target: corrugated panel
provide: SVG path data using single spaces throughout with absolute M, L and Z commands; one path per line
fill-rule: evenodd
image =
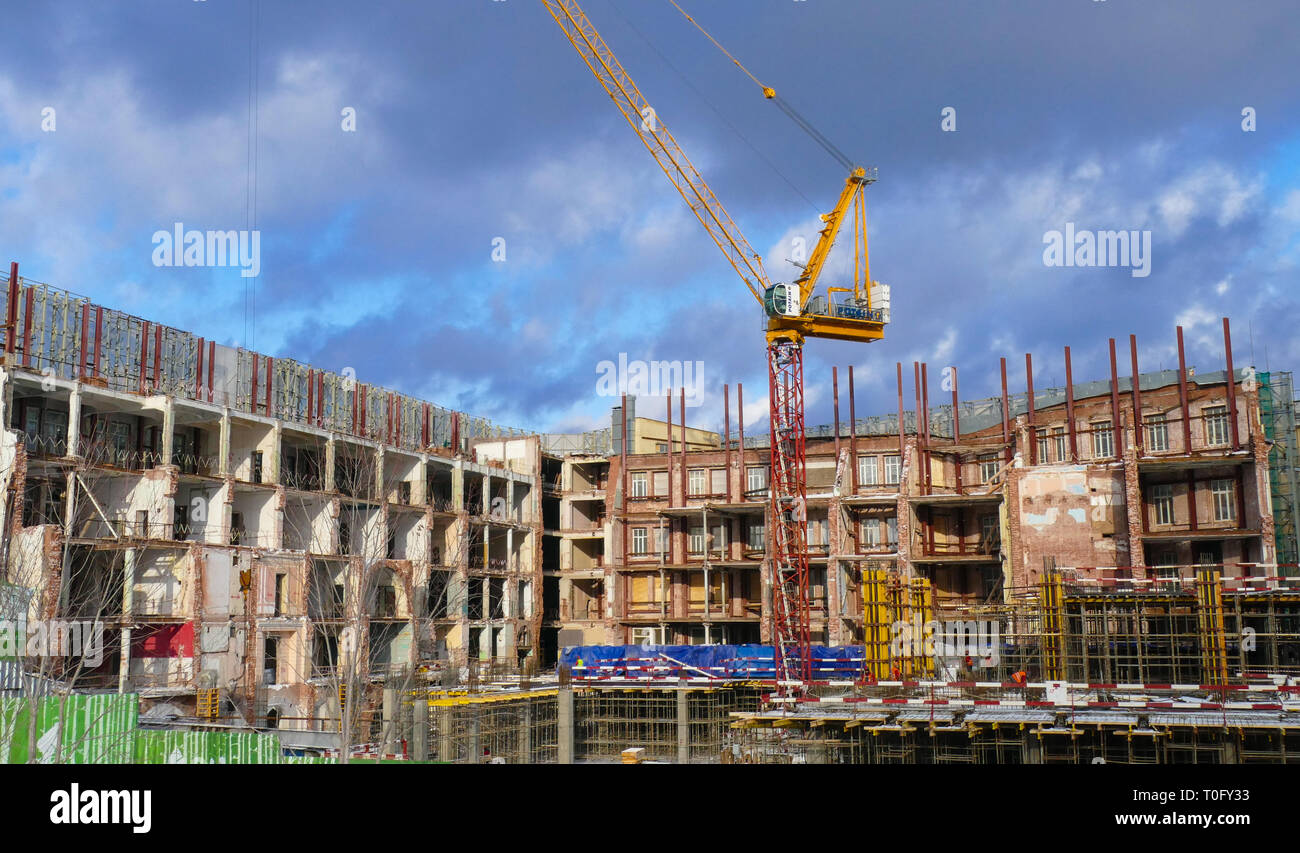
M 33 760 L 39 763 L 112 764 L 131 762 L 133 738 L 138 720 L 138 697 L 132 694 L 74 694 L 40 699 L 19 697 L 0 699 L 0 763 L 27 763 Z M 31 740 L 33 733 L 33 710 L 35 714 L 34 744 Z

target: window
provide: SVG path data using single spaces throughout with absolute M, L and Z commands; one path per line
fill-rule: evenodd
M 688 495 L 695 496 L 704 495 L 706 492 L 706 475 L 707 473 L 705 469 L 690 469 L 688 472 Z
M 746 488 L 747 492 L 755 492 L 765 490 L 768 485 L 768 472 L 766 467 L 751 467 L 747 469 L 747 483 Z
M 1152 485 L 1150 493 L 1152 504 L 1155 510 L 1155 524 L 1169 525 L 1174 523 L 1174 512 L 1173 487 L 1169 484 Z
M 1053 427 L 1052 432 L 1055 453 L 1054 461 L 1059 462 L 1063 462 L 1069 459 L 1066 431 L 1064 427 Z
M 251 475 L 251 482 L 256 483 L 263 483 L 263 465 L 264 455 L 262 451 L 253 451 L 251 461 L 252 472 Z
M 109 464 L 119 467 L 130 467 L 130 426 L 126 423 L 114 421 L 109 424 L 109 445 L 110 449 Z
M 1114 455 L 1114 446 L 1112 425 L 1110 421 L 1101 421 L 1092 423 L 1092 446 L 1094 458 L 1106 458 Z
M 756 551 L 761 551 L 765 550 L 765 524 L 761 521 L 751 521 L 746 525 L 745 536 L 745 543 L 746 549 Z
M 998 515 L 990 514 L 981 517 L 981 537 L 980 548 L 982 553 L 992 553 L 1000 548 L 1000 524 Z
M 656 497 L 668 497 L 668 471 L 655 471 L 653 474 L 653 495 Z
M 273 615 L 277 617 L 284 616 L 287 610 L 287 575 L 283 573 L 276 573 L 274 581 L 274 611 Z
M 1046 429 L 1039 429 L 1037 432 L 1037 463 L 1042 464 L 1049 462 L 1049 456 L 1048 433 Z
M 1233 481 L 1229 479 L 1217 479 L 1211 481 L 1211 492 L 1213 500 L 1214 521 L 1234 521 L 1236 517 L 1235 504 L 1235 490 Z
M 885 469 L 885 484 L 899 484 L 901 475 L 901 457 L 898 455 L 887 455 L 884 457 Z
M 875 456 L 862 455 L 858 457 L 858 483 L 861 485 L 876 485 L 878 481 L 878 458 Z
M 862 550 L 870 551 L 896 546 L 897 542 L 897 529 L 896 518 L 892 517 L 886 519 L 874 518 L 864 519 L 862 523 L 862 536 L 861 540 Z
M 703 554 L 705 545 L 705 532 L 703 526 L 693 526 L 689 528 L 688 537 L 688 553 L 694 555 Z
M 1146 447 L 1148 451 L 1160 452 L 1168 450 L 1168 432 L 1165 414 L 1155 414 L 1146 418 Z
M 264 643 L 264 659 L 263 666 L 264 670 L 263 685 L 273 685 L 278 683 L 278 639 L 274 637 L 266 637 Z
M 1223 406 L 1205 407 L 1203 414 L 1207 446 L 1221 446 L 1227 444 L 1229 439 L 1227 407 Z
M 722 495 L 727 492 L 726 475 L 726 470 L 720 468 L 710 470 L 710 492 L 714 495 Z
M 647 529 L 643 527 L 632 528 L 631 550 L 634 555 L 643 555 L 647 553 L 648 537 Z
M 993 482 L 997 475 L 1000 465 L 996 457 L 979 459 L 980 473 L 980 478 L 982 483 L 989 483 Z
M 643 498 L 648 497 L 648 473 L 643 471 L 631 473 L 631 497 L 636 498 Z
M 709 537 L 708 546 L 711 553 L 721 555 L 725 553 L 726 537 L 726 532 L 723 524 L 719 523 L 712 526 L 709 532 Z
M 661 453 L 665 453 L 668 451 L 668 447 L 667 443 L 656 443 L 656 452 Z
M 806 543 L 809 548 L 826 549 L 829 543 L 828 526 L 828 519 L 808 519 L 806 523 Z

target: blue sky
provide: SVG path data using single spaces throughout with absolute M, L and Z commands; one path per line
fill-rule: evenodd
M 58 0 L 6 10 L 6 50 L 0 53 L 0 244 L 27 276 L 207 337 L 313 363 L 511 425 L 544 431 L 605 425 L 611 400 L 596 394 L 597 364 L 618 357 L 704 362 L 704 404 L 688 413 L 693 426 L 721 423 L 721 383 L 745 382 L 748 423 L 764 424 L 766 372 L 757 306 L 537 0 L 466 0 L 292 3 L 269 0 Z M 1024 388 L 1024 352 L 1033 352 L 1038 386 L 1063 383 L 1062 346 L 1071 345 L 1079 380 L 1108 374 L 1106 338 L 1138 334 L 1144 369 L 1175 365 L 1174 325 L 1185 325 L 1190 362 L 1203 372 L 1223 365 L 1219 317 L 1232 318 L 1236 363 L 1290 370 L 1299 364 L 1300 137 L 1295 76 L 1300 27 L 1291 4 L 1105 0 L 1047 2 L 684 0 L 683 7 L 851 157 L 881 170 L 867 197 L 873 277 L 893 286 L 893 320 L 884 342 L 866 346 L 813 340 L 806 349 L 809 422 L 830 421 L 830 365 L 855 365 L 861 414 L 893 410 L 895 361 L 958 365 L 964 398 L 996 394 L 999 356 L 1007 356 L 1013 389 Z M 585 0 L 583 7 L 761 255 L 773 280 L 788 279 L 791 239 L 814 239 L 817 211 L 831 207 L 845 175 L 665 0 Z M 254 182 L 262 261 L 252 313 L 246 281 L 233 270 L 153 266 L 151 235 L 179 221 L 194 229 L 251 228 Z M 1046 268 L 1042 235 L 1068 223 L 1087 230 L 1151 230 L 1151 275 L 1135 279 L 1126 268 Z M 250 70 L 256 69 L 256 182 L 250 181 Z M 943 108 L 956 109 L 957 131 L 940 130 Z M 343 108 L 356 110 L 356 132 L 341 129 Z M 839 250 L 827 276 L 842 275 L 849 257 Z M 505 239 L 506 262 L 492 261 L 493 239 Z M 1254 108 L 1256 131 L 1242 131 L 1243 108 Z M 55 131 L 41 130 L 44 108 L 55 108 Z

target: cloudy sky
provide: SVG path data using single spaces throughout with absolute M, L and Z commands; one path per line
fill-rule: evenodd
M 56 0 L 7 8 L 0 64 L 0 245 L 26 276 L 228 344 L 295 358 L 521 428 L 564 431 L 607 424 L 610 399 L 597 394 L 598 363 L 619 357 L 703 362 L 703 404 L 688 413 L 693 425 L 720 424 L 722 383 L 746 383 L 746 421 L 764 427 L 766 370 L 758 307 L 537 0 L 449 0 L 297 3 L 284 0 Z M 1237 365 L 1299 368 L 1300 136 L 1295 52 L 1300 30 L 1293 4 L 1125 0 L 934 2 L 927 0 L 680 0 L 683 7 L 853 159 L 880 169 L 867 199 L 873 278 L 892 285 L 894 315 L 885 341 L 867 346 L 813 340 L 807 348 L 809 422 L 830 421 L 830 365 L 856 366 L 860 414 L 893 410 L 895 361 L 959 366 L 964 398 L 997 394 L 998 356 L 1007 356 L 1013 389 L 1024 388 L 1024 352 L 1033 352 L 1039 387 L 1064 382 L 1062 346 L 1071 345 L 1079 381 L 1108 375 L 1106 338 L 1137 334 L 1144 369 L 1175 365 L 1174 326 L 1185 326 L 1191 363 L 1204 372 L 1222 366 L 1221 316 L 1232 318 Z M 834 204 L 844 172 L 665 0 L 582 0 L 588 14 L 760 254 L 773 280 L 789 280 L 792 240 L 814 240 L 818 213 Z M 152 234 L 179 222 L 192 229 L 259 229 L 262 266 L 254 287 L 235 270 L 154 266 Z M 1135 278 L 1127 268 L 1045 267 L 1044 235 L 1072 221 L 1077 229 L 1150 231 L 1150 276 Z M 828 277 L 842 276 L 849 254 L 838 250 Z M 956 131 L 941 129 L 944 108 L 955 109 Z

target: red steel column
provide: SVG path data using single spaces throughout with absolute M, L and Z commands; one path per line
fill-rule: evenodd
M 148 349 L 150 324 L 147 320 L 142 322 L 141 330 L 140 353 L 140 359 L 138 383 L 139 394 L 145 394 L 148 356 Z
M 1004 450 L 1004 462 L 1009 463 L 1012 458 L 1010 426 L 1009 403 L 1006 364 L 1006 357 L 1000 357 L 1001 384 L 1002 427 Z
M 268 417 L 273 416 L 272 407 L 273 379 L 273 358 L 268 356 L 266 359 L 266 413 Z
M 205 340 L 201 337 L 198 341 L 197 348 L 197 359 L 195 379 L 195 388 L 194 399 L 198 400 L 202 400 L 202 384 L 204 369 L 204 348 Z
M 1109 349 L 1111 376 L 1111 399 L 1112 421 L 1112 432 L 1114 439 L 1114 451 L 1116 459 L 1122 459 L 1124 448 L 1123 431 L 1120 424 L 1120 415 L 1115 338 L 1109 338 Z
M 1135 434 L 1135 444 L 1139 456 L 1142 455 L 1145 442 L 1143 432 L 1143 424 L 1137 346 L 1135 334 L 1130 334 L 1130 341 L 1132 378 L 1132 401 L 1134 414 Z
M 667 443 L 668 455 L 668 494 L 669 506 L 675 506 L 674 499 L 673 452 L 673 426 L 671 390 L 665 392 L 666 402 Z
M 953 445 L 958 447 L 960 430 L 959 407 L 958 374 L 956 365 L 950 367 L 952 374 Z M 957 494 L 963 494 L 962 473 L 963 462 L 959 452 L 954 459 L 954 465 L 956 489 Z
M 902 385 L 902 371 L 901 362 L 896 362 L 897 380 L 898 414 L 898 426 L 900 461 L 900 472 L 903 462 L 903 458 L 905 451 L 905 430 L 904 409 Z
M 10 274 L 8 290 L 6 330 L 6 352 L 10 353 L 14 352 L 18 302 L 18 262 L 11 262 Z
M 959 445 L 960 422 L 959 409 L 958 370 L 955 365 L 951 367 L 952 373 L 952 399 L 953 421 L 953 431 L 952 444 Z
M 155 388 L 161 388 L 161 355 L 162 325 L 157 325 L 154 329 L 154 344 L 153 359 L 154 363 L 153 378 L 153 384 Z
M 1074 403 L 1070 347 L 1066 345 L 1064 349 L 1065 357 L 1066 392 L 1069 444 L 1072 463 L 1077 464 L 1078 460 L 1078 454 L 1076 434 L 1076 427 L 1074 417 Z
M 681 439 L 683 474 L 683 498 L 685 495 L 685 468 L 687 458 L 686 453 L 688 447 L 687 440 L 687 426 L 685 396 L 685 388 L 680 389 Z
M 96 378 L 100 375 L 100 370 L 102 339 L 102 330 L 103 310 L 102 306 L 96 306 L 95 329 L 95 343 L 93 351 L 93 374 Z
M 363 385 L 357 384 L 360 415 L 360 433 L 363 437 L 367 435 L 367 421 L 368 399 L 367 388 Z
M 925 468 L 925 474 L 926 494 L 930 493 L 933 485 L 932 476 L 932 466 L 930 424 L 929 420 L 927 364 L 923 361 L 920 365 L 921 377 L 921 387 L 922 403 L 920 412 L 921 416 L 921 428 L 923 433 Z
M 1026 363 L 1027 389 L 1027 411 L 1030 436 L 1030 443 L 1029 452 L 1031 465 L 1038 465 L 1037 452 L 1037 436 L 1033 377 L 1032 358 L 1031 353 L 1026 353 L 1025 357 Z
M 1236 388 L 1229 323 L 1229 319 L 1225 316 L 1222 320 L 1226 360 L 1227 380 L 1228 411 L 1231 436 L 1231 448 L 1234 452 L 1239 449 L 1237 410 L 1236 401 Z M 23 339 L 26 343 L 26 333 Z
M 726 502 L 731 503 L 733 491 L 732 484 L 730 428 L 729 397 L 729 386 L 724 383 L 724 462 L 726 473 L 725 477 L 726 495 Z
M 855 388 L 854 384 L 853 365 L 848 366 L 848 387 L 849 415 L 851 424 L 850 433 L 850 449 L 851 463 L 850 467 L 851 477 L 851 493 L 856 493 L 859 484 L 857 476 L 858 467 L 856 435 Z
M 838 381 L 837 366 L 832 366 L 832 373 L 834 425 L 834 449 L 837 467 L 839 461 L 841 448 L 840 431 L 838 385 Z
M 78 363 L 78 379 L 84 379 L 86 374 L 85 370 L 88 350 L 89 320 L 88 310 L 89 304 L 84 302 L 81 307 L 81 330 L 80 345 Z
M 745 458 L 744 435 L 743 394 L 743 383 L 737 383 L 737 407 L 739 454 L 742 483 L 747 483 L 747 475 Z M 741 501 L 745 500 L 745 488 L 741 488 L 739 497 Z
M 1179 371 L 1179 387 L 1180 403 L 1183 422 L 1184 444 L 1184 453 L 1190 454 L 1192 450 L 1189 404 L 1186 377 L 1185 352 L 1183 338 L 1183 327 L 1176 327 Z

